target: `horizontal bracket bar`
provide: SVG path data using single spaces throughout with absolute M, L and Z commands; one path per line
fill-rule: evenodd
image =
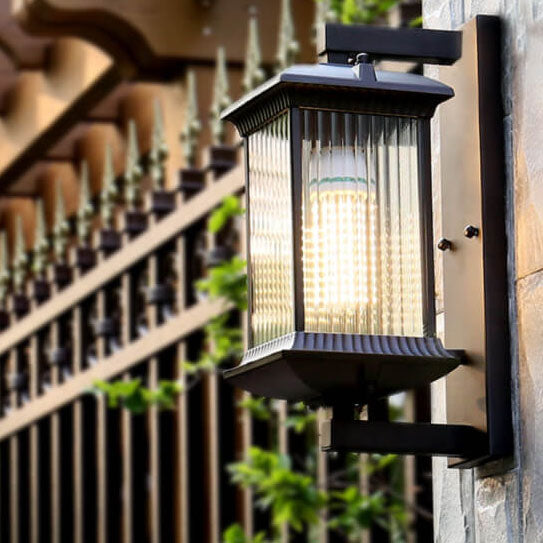
M 484 456 L 488 448 L 488 439 L 485 433 L 471 426 L 463 425 L 420 423 L 402 423 L 374 422 L 333 419 L 322 423 L 320 435 L 322 451 L 411 454 L 453 457 L 467 459 Z
M 368 54 L 372 60 L 386 59 L 418 62 L 429 64 L 451 65 L 461 57 L 462 47 L 462 33 L 458 31 L 450 31 L 414 28 L 400 28 L 378 27 L 366 25 L 345 25 L 334 23 L 328 23 L 319 27 L 317 38 L 319 56 L 323 62 L 340 63 L 345 64 L 354 54 L 363 52 Z

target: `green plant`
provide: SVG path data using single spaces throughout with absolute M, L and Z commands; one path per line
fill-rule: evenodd
M 175 381 L 166 380 L 160 381 L 157 388 L 152 390 L 144 386 L 139 378 L 128 380 L 117 380 L 112 382 L 100 381 L 95 381 L 93 391 L 98 394 L 103 394 L 107 396 L 108 400 L 108 406 L 111 408 L 124 407 L 135 413 L 141 413 L 147 410 L 150 405 L 155 405 L 162 409 L 175 409 L 175 400 L 178 395 L 183 389 L 181 384 Z
M 210 269 L 207 278 L 196 281 L 196 289 L 202 293 L 206 294 L 212 299 L 223 299 L 227 302 L 232 303 L 238 310 L 245 310 L 247 306 L 246 275 L 246 262 L 237 256 L 235 256 Z
M 355 486 L 349 486 L 344 491 L 332 493 L 330 510 L 332 517 L 329 523 L 330 527 L 339 531 L 346 535 L 350 541 L 354 541 L 360 538 L 362 531 L 369 529 L 374 522 L 382 525 L 387 526 L 386 518 L 389 512 L 386 503 L 386 498 L 380 491 L 369 495 L 365 495 Z
M 395 5 L 400 1 L 398 0 L 331 0 L 330 5 L 330 9 L 335 14 L 337 19 L 344 24 L 360 23 L 369 24 L 373 23 L 379 18 L 384 15 Z
M 266 535 L 264 532 L 260 532 L 252 538 L 247 537 L 243 529 L 238 523 L 232 525 L 226 529 L 223 535 L 223 543 L 266 543 Z
M 291 457 L 252 446 L 246 460 L 232 464 L 228 468 L 233 483 L 252 489 L 257 499 L 257 505 L 271 513 L 272 523 L 277 535 L 279 527 L 285 526 L 297 532 L 309 532 L 320 521 L 319 512 L 325 508 L 329 511 L 330 518 L 328 522 L 329 528 L 341 534 L 350 541 L 359 540 L 362 533 L 376 523 L 389 530 L 393 525 L 399 529 L 405 529 L 405 508 L 396 503 L 391 503 L 385 491 L 380 490 L 368 495 L 363 494 L 356 484 L 347 483 L 343 489 L 325 491 L 319 488 L 315 477 L 311 470 L 298 471 L 293 468 Z M 386 461 L 374 463 L 375 470 L 385 470 L 393 460 L 392 455 L 387 455 Z M 240 526 L 235 524 L 232 533 L 240 533 Z
M 208 228 L 211 233 L 217 233 L 224 228 L 229 220 L 234 217 L 244 215 L 244 210 L 240 204 L 239 198 L 232 196 L 228 196 L 223 199 L 220 207 L 217 208 L 211 215 L 208 222 Z
M 290 456 L 253 447 L 249 451 L 248 459 L 228 466 L 232 482 L 246 488 L 252 488 L 258 500 L 257 502 L 260 507 L 271 510 L 273 525 L 277 528 L 285 524 L 300 533 L 306 526 L 315 524 L 319 521 L 318 513 L 327 503 L 326 494 L 318 489 L 313 477 L 309 474 L 297 472 L 292 469 Z
M 292 428 L 296 433 L 300 434 L 307 430 L 312 425 L 316 422 L 316 412 L 308 409 L 302 402 L 290 406 L 289 413 L 285 421 L 286 428 Z
M 252 396 L 248 396 L 237 403 L 238 407 L 245 409 L 249 412 L 252 418 L 262 421 L 267 421 L 271 419 L 271 414 L 267 403 L 264 398 L 256 398 Z

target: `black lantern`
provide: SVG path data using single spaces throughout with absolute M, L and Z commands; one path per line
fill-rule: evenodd
M 249 302 L 249 348 L 239 366 L 224 373 L 230 382 L 257 395 L 335 407 L 335 413 L 353 413 L 353 406 L 424 385 L 446 375 L 462 363 L 462 351 L 445 349 L 435 333 L 431 184 L 429 123 L 438 105 L 454 96 L 453 88 L 418 74 L 376 71 L 371 61 L 381 56 L 417 58 L 451 64 L 459 57 L 459 33 L 369 29 L 369 39 L 360 26 L 351 31 L 349 45 L 342 44 L 339 52 L 328 49 L 328 57 L 335 62 L 288 68 L 227 109 L 222 117 L 234 123 L 246 141 Z M 328 429 L 328 448 L 335 448 L 352 427 Z M 437 435 L 443 454 L 457 454 L 458 447 L 446 445 L 447 440 L 458 441 L 455 434 Z M 475 449 L 480 446 L 480 433 L 469 427 L 465 436 Z M 329 25 L 329 42 L 342 40 L 342 26 Z M 411 452 L 411 445 L 402 451 L 383 442 L 377 450 Z M 360 441 L 360 446 L 387 433 L 381 427 L 375 436 Z M 401 437 L 405 443 L 422 438 L 416 434 Z M 386 41 L 400 31 L 400 42 Z M 413 43 L 403 40 L 405 36 L 418 37 Z M 378 53 L 388 46 L 390 55 Z

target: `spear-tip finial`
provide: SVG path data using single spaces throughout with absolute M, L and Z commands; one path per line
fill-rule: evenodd
M 187 100 L 186 117 L 183 129 L 181 135 L 184 155 L 188 166 L 194 166 L 196 159 L 196 154 L 198 143 L 198 138 L 201 131 L 201 123 L 198 116 L 198 106 L 197 99 L 196 78 L 193 70 L 188 70 L 187 75 L 186 87 L 187 89 Z
M 5 307 L 6 298 L 9 291 L 9 286 L 11 277 L 9 265 L 9 253 L 6 233 L 3 229 L 0 233 L 0 301 L 3 307 Z
M 254 14 L 250 16 L 248 24 L 248 32 L 244 74 L 243 79 L 243 90 L 247 92 L 251 91 L 264 81 L 265 75 L 261 65 L 262 60 L 258 32 L 258 23 L 256 15 Z
M 43 202 L 41 198 L 36 201 L 35 216 L 35 231 L 33 251 L 32 270 L 35 276 L 43 276 L 46 270 L 49 248 L 49 244 L 47 236 L 45 216 Z
M 54 253 L 57 263 L 63 263 L 65 259 L 69 233 L 70 229 L 69 224 L 66 218 L 64 197 L 61 179 L 57 179 L 56 184 L 56 195 L 55 218 L 55 222 L 53 230 L 53 245 Z
M 165 138 L 162 111 L 159 99 L 157 97 L 154 102 L 154 120 L 153 124 L 151 148 L 149 156 L 149 169 L 153 187 L 154 190 L 159 191 L 164 188 L 165 174 L 164 162 L 168 155 L 168 149 Z
M 224 47 L 218 47 L 217 52 L 216 66 L 213 93 L 213 100 L 211 108 L 210 120 L 213 144 L 218 145 L 224 143 L 225 132 L 224 123 L 220 118 L 221 112 L 230 105 L 231 101 L 229 94 L 229 85 L 227 73 L 225 50 Z
M 140 162 L 140 156 L 138 144 L 137 126 L 135 120 L 130 119 L 128 123 L 127 150 L 124 177 L 124 194 L 125 202 L 130 210 L 134 210 L 139 202 L 140 194 L 140 182 L 143 176 L 143 171 Z
M 13 281 L 15 290 L 18 292 L 22 291 L 24 287 L 27 275 L 28 267 L 28 257 L 26 249 L 26 245 L 23 226 L 23 221 L 21 215 L 17 215 L 16 218 L 15 241 L 15 248 L 13 258 Z
M 88 244 L 90 236 L 92 219 L 94 214 L 94 209 L 91 198 L 89 182 L 89 171 L 87 162 L 83 160 L 80 167 L 80 181 L 79 185 L 80 189 L 79 196 L 79 202 L 77 214 L 77 230 L 78 240 L 81 245 L 85 245 Z
M 100 195 L 100 210 L 103 228 L 108 229 L 113 227 L 114 210 L 118 193 L 117 187 L 115 181 L 115 175 L 113 161 L 113 154 L 111 145 L 106 142 L 104 157 L 104 162 L 102 180 L 102 187 Z
M 282 0 L 281 15 L 278 42 L 278 49 L 276 58 L 277 62 L 276 72 L 279 72 L 284 69 L 293 64 L 299 51 L 299 44 L 295 38 L 295 32 L 290 0 Z

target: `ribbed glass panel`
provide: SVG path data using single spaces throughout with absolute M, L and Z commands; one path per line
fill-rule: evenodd
M 289 125 L 289 114 L 284 114 L 248 138 L 249 157 L 250 254 L 252 301 L 251 316 L 252 342 L 254 346 L 294 331 L 293 288 L 292 215 L 291 201 Z
M 417 149 L 417 119 L 362 115 L 304 110 L 303 116 L 302 168 L 303 198 L 303 262 L 305 331 L 320 332 L 398 335 L 423 335 L 421 242 L 419 222 L 419 203 Z

